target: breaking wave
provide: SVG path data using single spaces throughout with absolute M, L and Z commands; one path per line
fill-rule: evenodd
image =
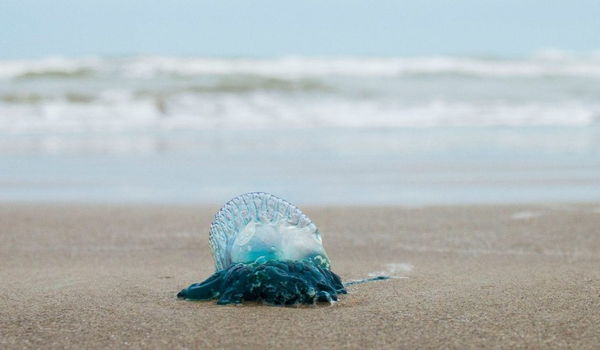
M 363 58 L 359 57 L 318 58 L 310 57 L 248 58 L 125 57 L 49 58 L 30 60 L 0 61 L 0 132 L 16 133 L 45 132 L 100 132 L 109 131 L 238 128 L 392 127 L 485 126 L 586 126 L 600 122 L 600 54 L 576 56 L 558 52 L 547 52 L 527 58 L 513 59 L 462 57 Z
M 109 75 L 115 75 L 133 78 L 149 78 L 167 75 L 185 77 L 204 75 L 254 75 L 272 77 L 298 77 L 331 75 L 354 76 L 377 76 L 386 77 L 404 75 L 436 75 L 440 74 L 491 77 L 593 77 L 600 78 L 600 52 L 584 56 L 577 56 L 554 51 L 547 51 L 527 58 L 515 59 L 440 56 L 387 58 L 343 57 L 324 58 L 312 57 L 248 58 L 161 57 L 157 56 L 142 57 L 108 58 L 91 57 L 85 58 L 67 58 L 55 57 L 33 60 L 0 61 L 0 79 L 77 78 L 86 78 Z

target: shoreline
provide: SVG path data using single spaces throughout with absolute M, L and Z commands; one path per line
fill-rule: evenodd
M 210 302 L 186 302 L 174 298 L 179 289 L 208 277 L 214 269 L 208 246 L 208 228 L 218 205 L 55 204 L 0 203 L 0 252 L 3 262 L 0 271 L 0 346 L 4 348 L 89 348 L 124 347 L 240 347 L 343 348 L 376 347 L 380 348 L 451 347 L 548 347 L 593 348 L 600 342 L 599 330 L 600 286 L 600 203 L 556 204 L 343 207 L 337 206 L 300 206 L 318 226 L 334 270 L 346 282 L 384 273 L 400 278 L 349 286 L 349 292 L 334 305 L 303 308 L 283 308 L 258 305 L 220 306 Z

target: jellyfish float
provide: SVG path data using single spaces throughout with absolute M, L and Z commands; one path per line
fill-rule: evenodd
M 244 301 L 258 301 L 273 305 L 296 305 L 338 301 L 338 294 L 345 294 L 346 290 L 339 276 L 330 270 L 330 261 L 322 244 L 321 234 L 313 222 L 296 207 L 288 202 L 268 193 L 256 192 L 241 195 L 229 201 L 218 211 L 210 228 L 209 241 L 216 272 L 203 282 L 193 284 L 179 292 L 178 298 L 190 300 L 217 300 L 217 304 L 238 304 Z

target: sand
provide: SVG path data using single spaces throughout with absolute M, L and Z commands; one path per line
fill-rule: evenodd
M 400 207 L 370 208 L 303 207 L 320 228 L 335 271 L 347 280 L 367 277 L 371 274 L 389 274 L 399 278 L 350 287 L 339 303 L 331 306 L 284 308 L 259 305 L 219 306 L 211 302 L 192 302 L 177 300 L 174 294 L 191 283 L 201 281 L 214 271 L 207 243 L 207 230 L 217 206 L 18 205 L 2 204 L 0 208 L 0 348 L 264 348 L 386 348 L 543 347 L 598 348 L 600 341 L 600 205 L 588 204 L 404 208 Z

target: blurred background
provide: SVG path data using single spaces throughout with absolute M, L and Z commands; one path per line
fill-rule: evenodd
M 0 201 L 51 202 L 221 203 L 242 192 L 267 191 L 301 204 L 399 205 L 600 201 L 600 1 L 511 0 L 499 1 L 283 1 L 65 1 L 0 0 Z

